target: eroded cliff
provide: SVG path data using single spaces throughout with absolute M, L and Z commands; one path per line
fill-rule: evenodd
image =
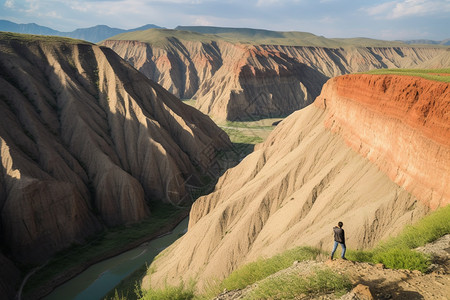
M 311 103 L 318 95 L 323 85 L 329 77 L 356 72 L 361 72 L 381 68 L 413 68 L 419 66 L 432 66 L 436 68 L 447 66 L 450 53 L 446 48 L 399 46 L 351 46 L 348 42 L 344 44 L 333 41 L 334 47 L 306 46 L 290 46 L 234 42 L 215 36 L 197 34 L 192 37 L 192 32 L 161 30 L 152 29 L 138 34 L 121 35 L 101 43 L 112 49 L 137 69 L 179 97 L 198 100 L 195 107 L 219 121 L 252 119 L 263 117 L 285 116 Z
M 187 185 L 202 185 L 201 179 L 214 158 L 214 151 L 229 146 L 229 139 L 207 116 L 188 106 L 133 68 L 110 49 L 73 40 L 2 33 L 0 37 L 0 137 L 1 157 L 0 196 L 2 247 L 16 260 L 27 263 L 41 262 L 57 251 L 75 243 L 80 243 L 103 227 L 137 222 L 150 216 L 152 203 L 160 201 L 175 205 L 188 204 L 190 200 Z
M 164 47 L 153 46 L 147 43 L 135 41 L 121 41 L 107 40 L 102 44 L 112 49 L 148 77 L 156 81 L 168 90 L 181 98 L 192 98 L 197 100 L 196 108 L 217 120 L 243 120 L 269 116 L 284 116 L 311 103 L 320 92 L 321 87 L 327 78 L 322 74 L 293 58 L 277 50 L 256 46 L 230 43 L 223 41 L 212 41 L 208 43 L 196 41 L 187 41 L 171 38 Z
M 344 222 L 348 246 L 353 249 L 369 247 L 422 217 L 431 209 L 449 204 L 450 199 L 444 187 L 449 181 L 450 168 L 449 119 L 450 105 L 449 84 L 402 76 L 352 75 L 330 79 L 313 105 L 296 112 L 279 124 L 266 141 L 234 168 L 226 172 L 219 181 L 214 192 L 197 200 L 191 211 L 188 233 L 163 252 L 151 266 L 155 272 L 144 279 L 143 287 L 163 285 L 166 281 L 171 284 L 196 278 L 201 289 L 211 279 L 221 279 L 241 265 L 263 256 L 271 256 L 286 249 L 301 245 L 317 246 L 329 252 L 332 240 L 331 229 L 339 220 Z

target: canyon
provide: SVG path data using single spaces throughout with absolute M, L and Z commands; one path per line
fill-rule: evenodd
M 414 223 L 432 210 L 450 204 L 450 196 L 446 187 L 450 179 L 450 84 L 409 76 L 354 74 L 329 79 L 313 104 L 292 114 L 279 124 L 267 139 L 237 166 L 227 171 L 219 180 L 214 192 L 197 200 L 191 209 L 188 233 L 161 253 L 149 268 L 153 271 L 145 277 L 142 284 L 143 288 L 174 285 L 194 279 L 200 291 L 213 281 L 222 279 L 240 266 L 262 257 L 269 257 L 296 246 L 314 246 L 328 252 L 332 245 L 332 227 L 342 220 L 346 229 L 346 245 L 352 249 L 366 249 L 399 232 L 405 225 Z
M 210 169 L 217 151 L 229 148 L 231 144 L 227 135 L 207 116 L 187 105 L 133 68 L 110 49 L 85 42 L 63 38 L 0 33 L 0 119 L 1 174 L 0 179 L 1 253 L 0 294 L 12 296 L 20 274 L 14 263 L 35 265 L 42 263 L 58 251 L 75 244 L 81 244 L 87 239 L 107 227 L 131 224 L 152 217 L 152 207 L 158 203 L 189 207 L 192 200 L 189 187 L 205 185 L 204 180 L 214 179 Z
M 364 39 L 329 39 L 308 33 L 294 32 L 277 32 L 261 30 L 243 29 L 213 28 L 201 27 L 179 27 L 175 30 L 161 29 L 152 29 L 121 34 L 105 40 L 101 44 L 111 48 L 142 73 L 182 99 L 196 99 L 196 108 L 218 121 L 241 121 L 282 116 L 286 116 L 298 109 L 309 106 L 320 93 L 322 87 L 328 78 L 340 75 L 383 68 L 440 68 L 448 65 L 450 54 L 448 47 L 440 46 L 408 45 L 404 43 Z

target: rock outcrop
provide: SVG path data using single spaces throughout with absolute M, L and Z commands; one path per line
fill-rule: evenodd
M 263 256 L 270 256 L 295 246 L 310 245 L 330 250 L 332 239 L 332 228 L 339 220 L 344 222 L 348 247 L 355 249 L 369 247 L 397 232 L 404 226 L 419 219 L 432 209 L 449 204 L 450 198 L 444 184 L 449 182 L 450 147 L 448 135 L 450 128 L 450 107 L 449 84 L 431 81 L 414 77 L 370 75 L 348 75 L 329 80 L 314 104 L 294 113 L 279 124 L 266 141 L 234 168 L 227 171 L 219 180 L 214 192 L 197 200 L 191 211 L 188 233 L 163 252 L 151 266 L 155 272 L 144 279 L 143 285 L 177 284 L 181 280 L 197 279 L 200 289 L 212 278 L 222 278 L 241 265 Z
M 197 99 L 196 108 L 219 121 L 253 119 L 263 117 L 285 116 L 311 103 L 318 95 L 323 85 L 329 77 L 381 68 L 411 68 L 421 66 L 444 67 L 450 56 L 450 52 L 445 47 L 433 47 L 399 46 L 350 46 L 349 41 L 341 42 L 328 40 L 335 47 L 319 46 L 290 46 L 234 42 L 220 37 L 185 31 L 151 29 L 137 33 L 123 34 L 105 41 L 101 43 L 112 49 L 148 77 L 179 97 Z M 327 41 L 322 42 L 327 46 Z
M 213 160 L 215 151 L 230 145 L 229 138 L 207 116 L 190 107 L 133 68 L 110 49 L 68 39 L 1 33 L 0 38 L 0 120 L 1 174 L 0 179 L 1 245 L 15 260 L 26 263 L 40 263 L 57 251 L 75 243 L 80 243 L 106 226 L 134 223 L 151 216 L 152 205 L 158 201 L 177 205 L 190 204 L 188 184 L 199 185 Z

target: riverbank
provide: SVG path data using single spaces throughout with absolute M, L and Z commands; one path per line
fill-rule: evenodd
M 62 271 L 60 271 L 43 282 L 41 282 L 39 277 L 43 276 L 47 273 L 52 272 L 52 261 L 44 268 L 42 272 L 38 272 L 30 279 L 32 287 L 27 288 L 27 285 L 25 285 L 26 290 L 23 299 L 30 300 L 40 299 L 51 293 L 56 288 L 81 273 L 94 264 L 113 257 L 137 247 L 142 244 L 162 236 L 170 232 L 182 221 L 189 215 L 189 209 L 187 208 L 177 212 L 163 222 L 162 225 L 153 230 L 149 234 L 121 245 L 113 249 L 107 250 L 84 261 Z M 67 259 L 69 255 L 65 254 L 62 258 Z M 99 248 L 98 241 L 95 246 Z M 140 226 L 138 223 L 135 228 Z M 125 227 L 124 231 L 128 229 Z M 162 219 L 159 219 L 160 223 Z

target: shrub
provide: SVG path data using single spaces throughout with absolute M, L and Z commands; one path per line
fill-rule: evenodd
M 143 291 L 142 290 L 137 292 L 139 300 L 188 300 L 194 298 L 194 282 L 192 282 L 186 287 L 183 282 L 176 286 L 171 286 L 167 285 L 163 288 L 159 289 L 153 289 L 151 288 L 147 290 Z
M 418 270 L 423 272 L 427 270 L 431 262 L 430 258 L 424 254 L 411 250 L 434 241 L 443 236 L 450 233 L 450 204 L 445 207 L 439 209 L 425 217 L 412 226 L 407 226 L 398 236 L 391 238 L 386 241 L 381 243 L 372 250 L 364 251 L 349 251 L 347 257 L 352 260 L 376 263 L 382 263 L 389 268 L 401 269 Z
M 401 248 L 394 248 L 382 251 L 381 251 L 374 254 L 373 258 L 373 262 L 378 263 L 383 263 L 387 268 L 396 269 L 401 269 L 418 270 L 422 272 L 426 271 L 430 263 L 428 257 L 423 254 L 409 249 Z

